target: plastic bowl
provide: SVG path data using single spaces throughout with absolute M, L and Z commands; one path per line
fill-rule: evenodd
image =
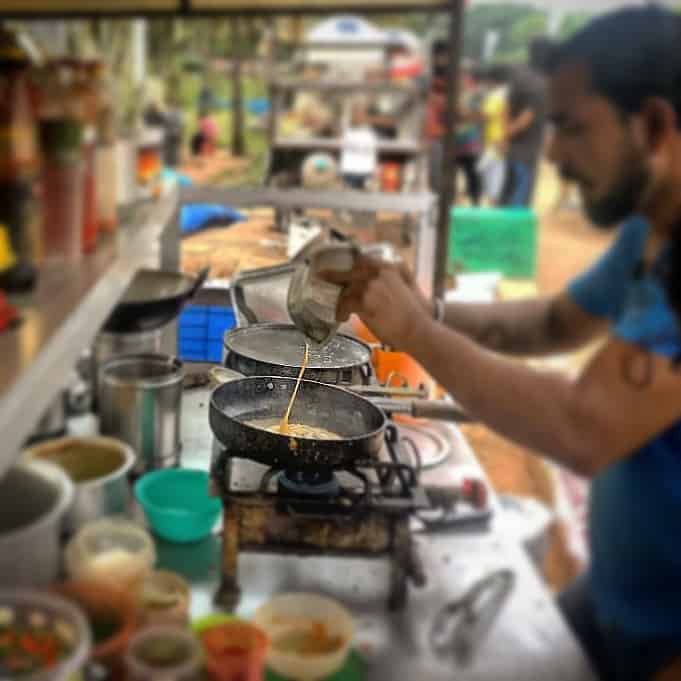
M 318 681 L 332 675 L 342 667 L 348 655 L 354 634 L 354 623 L 351 614 L 336 601 L 319 595 L 306 593 L 293 593 L 276 596 L 257 610 L 252 622 L 266 633 L 270 641 L 267 657 L 267 664 L 275 672 L 292 681 Z M 300 636 L 306 636 L 322 625 L 326 636 L 340 639 L 338 645 L 328 652 L 311 652 L 301 653 L 287 650 L 284 642 Z
M 89 627 L 85 617 L 81 610 L 67 600 L 57 595 L 44 592 L 11 589 L 13 590 L 0 590 L 0 610 L 5 618 L 22 620 L 26 617 L 41 616 L 48 628 L 65 624 L 72 628 L 75 636 L 73 649 L 68 656 L 58 662 L 55 666 L 28 674 L 22 676 L 23 681 L 64 681 L 80 671 L 86 662 L 91 648 L 91 639 Z
M 209 535 L 218 518 L 221 508 L 221 500 L 208 496 L 209 484 L 209 475 L 206 471 L 186 469 L 166 469 L 148 473 L 135 483 L 135 496 L 142 507 L 153 531 L 161 537 L 173 542 L 183 543 L 198 541 Z
M 127 681 L 152 681 L 158 679 L 192 679 L 197 677 L 202 663 L 202 649 L 195 636 L 181 627 L 165 626 L 152 626 L 138 632 L 131 641 L 125 659 L 125 663 L 128 673 L 126 677 Z

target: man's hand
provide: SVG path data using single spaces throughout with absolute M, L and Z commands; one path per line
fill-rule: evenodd
M 361 255 L 357 260 L 354 268 L 349 272 L 325 272 L 321 274 L 324 279 L 333 283 L 344 285 L 345 289 L 341 296 L 337 310 L 337 320 L 344 321 L 353 313 L 357 314 L 373 333 L 385 343 L 393 347 L 405 348 L 412 343 L 412 332 L 416 331 L 425 323 L 433 320 L 434 304 L 426 299 L 419 289 L 411 273 L 405 266 L 390 264 Z

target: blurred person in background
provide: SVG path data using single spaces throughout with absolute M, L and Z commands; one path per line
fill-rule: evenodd
M 479 163 L 478 169 L 482 179 L 484 192 L 493 205 L 499 202 L 505 183 L 507 168 L 505 138 L 504 132 L 507 113 L 507 87 L 509 76 L 508 67 L 501 65 L 490 65 L 482 67 L 478 70 L 478 78 L 482 92 L 482 101 L 481 108 L 483 128 L 483 139 L 484 151 Z
M 547 104 L 552 130 L 547 152 L 564 179 L 577 183 L 587 217 L 599 228 L 618 230 L 613 243 L 600 259 L 559 293 L 543 298 L 482 304 L 444 303 L 425 300 L 407 271 L 363 256 L 351 273 L 327 273 L 328 280 L 346 284 L 338 309 L 339 320 L 354 311 L 382 342 L 412 355 L 470 414 L 496 432 L 590 479 L 590 566 L 561 596 L 558 603 L 602 681 L 680 681 L 681 665 L 681 316 L 681 16 L 655 6 L 626 8 L 597 18 L 567 41 L 549 50 L 543 65 L 548 79 Z M 599 341 L 579 377 L 534 368 L 505 355 L 549 355 L 578 349 Z
M 429 174 L 431 190 L 435 193 L 441 192 L 441 175 L 444 152 L 445 119 L 446 111 L 446 83 L 448 63 L 448 43 L 443 40 L 438 40 L 433 43 L 431 50 L 431 80 L 426 102 L 424 135 L 429 146 L 430 156 Z
M 537 169 L 544 143 L 545 121 L 545 81 L 539 70 L 544 59 L 549 44 L 543 39 L 536 39 L 530 47 L 529 65 L 515 66 L 510 70 L 507 113 L 504 129 L 504 146 L 507 154 L 508 168 L 506 182 L 500 201 L 501 205 L 513 207 L 528 207 L 531 202 L 537 174 Z
M 461 72 L 460 81 L 461 97 L 460 95 L 458 122 L 455 133 L 456 139 L 456 160 L 457 168 L 462 171 L 465 177 L 466 191 L 471 204 L 475 206 L 479 205 L 482 195 L 482 180 L 478 170 L 478 166 L 483 149 L 482 126 L 483 119 L 481 110 L 483 95 L 474 65 L 470 63 L 465 65 Z
M 361 190 L 365 188 L 367 182 L 375 173 L 378 161 L 377 154 L 377 133 L 370 127 L 366 101 L 358 99 L 352 103 L 351 121 L 342 138 L 340 169 L 344 182 L 349 188 Z

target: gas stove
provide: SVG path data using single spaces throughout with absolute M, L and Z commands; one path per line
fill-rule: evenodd
M 214 489 L 223 501 L 223 543 L 221 584 L 215 600 L 227 610 L 235 610 L 240 598 L 238 556 L 243 552 L 307 555 L 328 555 L 388 560 L 390 564 L 389 609 L 402 609 L 406 603 L 409 581 L 416 587 L 425 585 L 426 579 L 412 531 L 412 520 L 422 515 L 429 523 L 433 513 L 441 515 L 446 505 L 453 507 L 462 497 L 461 490 L 453 491 L 443 497 L 425 489 L 419 482 L 419 458 L 412 446 L 406 447 L 395 425 L 391 423 L 386 430 L 384 454 L 379 459 L 356 461 L 351 468 L 336 470 L 309 467 L 290 470 L 268 467 L 256 461 L 245 452 L 234 452 L 220 446 L 214 454 L 212 473 Z M 469 484 L 466 490 L 472 502 L 480 490 Z

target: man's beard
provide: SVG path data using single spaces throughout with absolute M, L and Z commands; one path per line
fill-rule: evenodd
M 590 199 L 585 191 L 582 191 L 585 212 L 593 224 L 601 229 L 610 229 L 641 209 L 643 200 L 651 181 L 651 172 L 644 158 L 632 153 L 621 163 L 622 172 L 607 195 L 598 199 Z M 571 172 L 566 171 L 564 177 L 580 181 Z

